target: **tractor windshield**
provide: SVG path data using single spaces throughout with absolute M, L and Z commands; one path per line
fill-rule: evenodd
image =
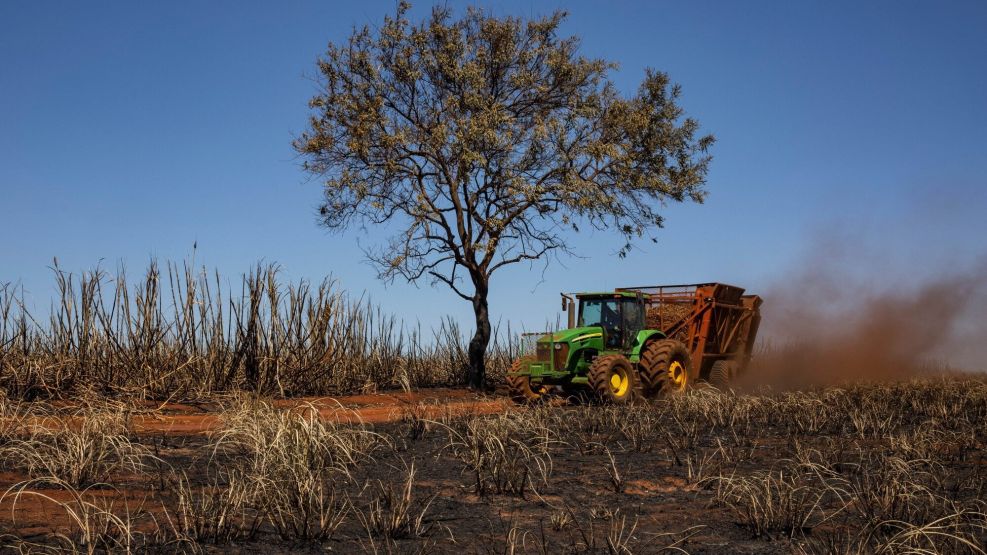
M 643 327 L 644 323 L 644 315 L 643 304 L 636 299 L 628 298 L 591 298 L 581 299 L 579 326 L 599 326 L 605 330 L 605 341 L 608 348 L 624 348 Z
M 619 325 L 619 314 L 618 299 L 607 298 L 605 299 L 583 299 L 581 303 L 580 314 L 580 326 L 599 326 L 610 329 Z

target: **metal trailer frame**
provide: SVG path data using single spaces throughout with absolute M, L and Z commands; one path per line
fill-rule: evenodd
M 690 379 L 708 378 L 712 365 L 719 360 L 728 360 L 737 363 L 737 373 L 742 372 L 750 360 L 760 321 L 760 307 L 763 299 L 756 295 L 745 295 L 743 288 L 720 283 L 702 283 L 698 284 L 648 286 L 619 288 L 615 291 L 633 291 L 643 293 L 648 309 L 655 308 L 660 312 L 664 308 L 678 304 L 678 313 L 686 307 L 692 308 L 688 313 L 663 330 L 667 337 L 681 340 L 689 349 L 691 356 Z

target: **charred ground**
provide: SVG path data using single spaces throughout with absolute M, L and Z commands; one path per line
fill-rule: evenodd
M 223 397 L 197 407 L 145 407 L 96 400 L 84 406 L 5 403 L 0 449 L 4 495 L 0 507 L 0 531 L 5 549 L 179 552 L 418 552 L 785 553 L 899 552 L 906 549 L 979 553 L 987 538 L 987 449 L 982 424 L 987 414 L 987 383 L 977 379 L 945 378 L 896 383 L 820 388 L 801 392 L 737 394 L 699 388 L 684 395 L 626 408 L 557 403 L 513 410 L 500 398 L 395 396 L 389 402 L 365 397 L 333 409 L 331 401 L 275 402 L 240 396 Z M 208 426 L 169 429 L 145 424 L 196 415 L 212 417 Z

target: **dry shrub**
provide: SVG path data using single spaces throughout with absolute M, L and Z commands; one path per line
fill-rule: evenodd
M 860 518 L 862 523 L 869 526 L 880 526 L 882 522 L 892 521 L 911 523 L 929 522 L 954 511 L 952 504 L 937 494 L 933 486 L 934 474 L 945 470 L 924 460 L 905 460 L 895 457 L 877 456 L 873 461 L 866 460 L 846 478 L 847 489 L 852 497 L 850 510 Z

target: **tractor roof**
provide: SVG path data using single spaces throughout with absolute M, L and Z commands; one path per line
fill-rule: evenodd
M 576 297 L 581 299 L 584 298 L 638 298 L 638 292 L 634 291 L 609 291 L 607 292 L 590 292 L 576 293 Z

